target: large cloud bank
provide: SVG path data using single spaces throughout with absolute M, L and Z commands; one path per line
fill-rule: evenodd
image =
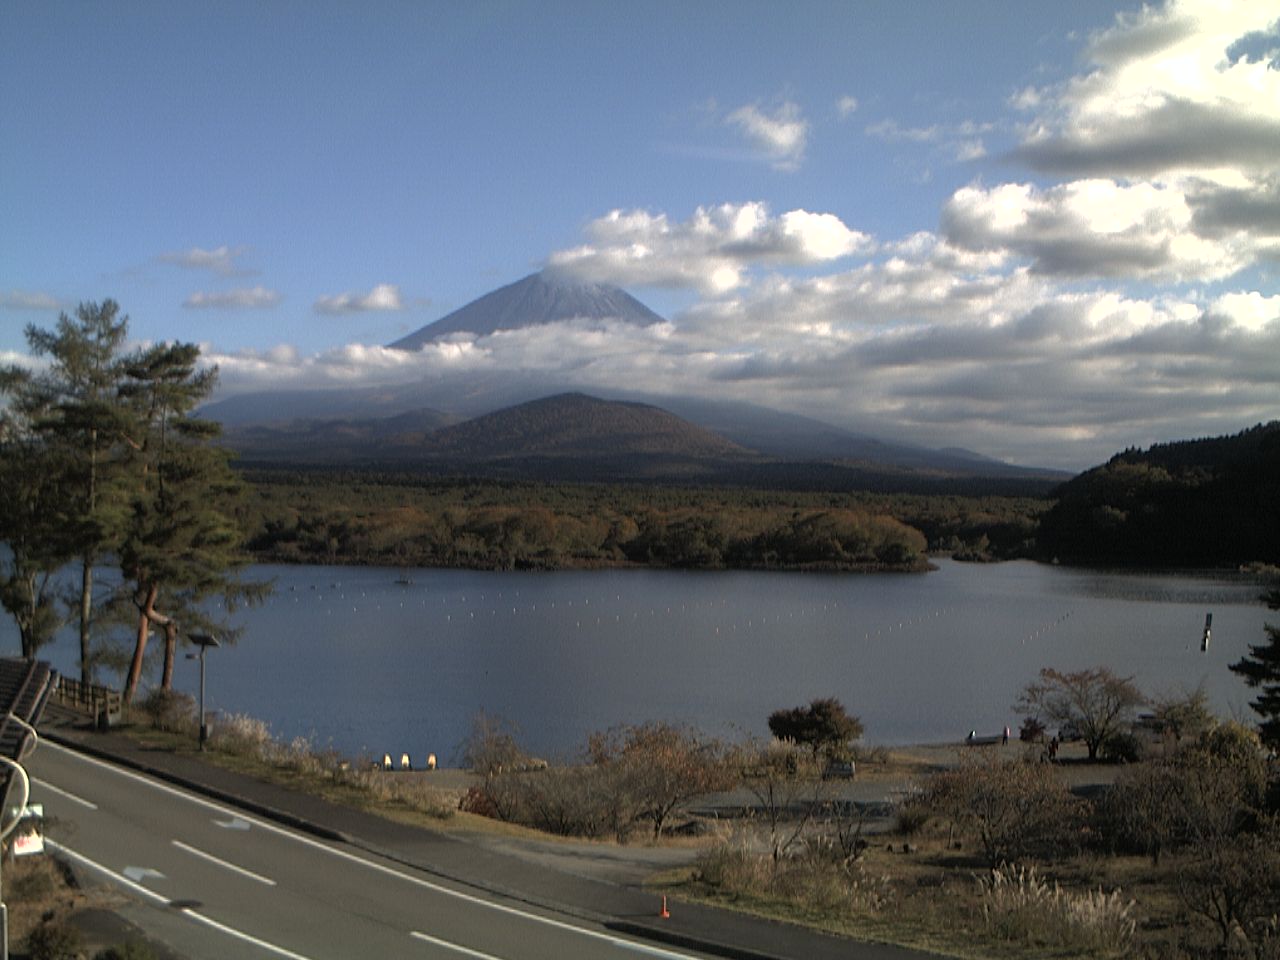
M 940 210 L 936 229 L 905 237 L 874 237 L 833 213 L 796 209 L 775 213 L 764 202 L 718 203 L 683 212 L 617 209 L 587 224 L 582 245 L 550 254 L 548 264 L 598 282 L 688 290 L 694 305 L 654 327 L 558 325 L 427 346 L 420 355 L 355 346 L 313 357 L 261 354 L 216 357 L 228 387 L 270 382 L 342 383 L 360 377 L 458 377 L 508 369 L 587 389 L 618 387 L 749 400 L 934 445 L 962 444 L 1014 460 L 1077 469 L 1131 444 L 1229 431 L 1280 415 L 1280 298 L 1273 285 L 1280 254 L 1280 22 L 1267 4 L 1196 1 L 1143 9 L 1088 39 L 1082 73 L 1057 86 L 1009 92 L 1021 125 L 1007 182 L 971 182 L 955 190 Z M 795 107 L 771 115 L 746 107 L 730 120 L 773 151 L 781 167 L 798 162 L 809 140 Z

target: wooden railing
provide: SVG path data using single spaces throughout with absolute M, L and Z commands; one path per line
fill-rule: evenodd
M 113 689 L 93 684 L 89 684 L 62 676 L 52 699 L 62 705 L 85 712 L 97 719 L 104 718 L 109 722 L 119 719 L 122 708 L 122 695 Z

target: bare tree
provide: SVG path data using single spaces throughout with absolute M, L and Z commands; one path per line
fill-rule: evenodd
M 1280 830 L 1274 821 L 1267 821 L 1262 828 L 1218 837 L 1198 843 L 1191 849 L 1189 859 L 1175 872 L 1179 894 L 1188 909 L 1211 923 L 1218 933 L 1224 951 L 1237 937 L 1249 944 L 1252 931 L 1280 910 Z
M 775 864 L 802 838 L 808 828 L 825 807 L 831 791 L 830 782 L 823 779 L 819 762 L 811 751 L 801 749 L 793 743 L 775 741 L 767 744 L 753 743 L 743 747 L 737 758 L 743 785 L 757 801 L 759 813 L 765 818 L 770 834 L 771 855 Z
M 1075 728 L 1086 744 L 1090 760 L 1096 760 L 1100 746 L 1113 736 L 1123 731 L 1134 718 L 1137 708 L 1147 700 L 1133 682 L 1133 677 L 1119 677 L 1106 666 L 1064 673 L 1049 667 L 1040 671 L 1039 680 L 1028 685 L 1020 697 L 1017 709 L 1021 712 L 1055 724 L 1062 728 Z
M 654 839 L 659 838 L 670 816 L 690 799 L 703 794 L 730 788 L 734 778 L 725 761 L 725 750 L 718 741 L 705 738 L 689 727 L 663 722 L 652 722 L 593 734 L 589 740 L 588 753 L 594 765 L 616 771 L 620 776 L 613 781 L 617 789 L 624 791 L 634 803 L 637 817 L 652 820 Z
M 991 867 L 1035 853 L 1048 851 L 1060 845 L 1069 834 L 1081 805 L 1057 778 L 1053 767 L 1044 764 L 981 758 L 966 754 L 958 767 L 933 774 L 926 783 L 923 802 L 927 808 L 976 833 L 986 859 Z

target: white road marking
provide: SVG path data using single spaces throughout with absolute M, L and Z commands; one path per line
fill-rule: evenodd
M 368 859 L 264 820 L 255 818 L 125 768 L 117 766 L 57 744 L 43 741 L 41 746 L 46 746 L 150 787 L 212 810 L 226 817 L 239 817 L 258 827 L 330 855 L 403 880 L 416 886 L 478 906 L 568 932 L 663 960 L 696 960 L 694 955 L 659 948 L 522 910 L 456 890 Z
M 131 866 L 127 866 L 122 872 L 124 876 L 134 883 L 139 884 L 148 879 L 166 879 L 164 874 L 151 868 Z
M 88 809 L 93 810 L 98 810 L 97 805 L 70 792 L 64 790 L 37 778 L 31 778 L 32 783 L 39 785 L 43 789 L 48 790 Z
M 495 956 L 468 948 L 418 931 L 411 931 L 410 936 L 414 938 L 448 950 L 481 960 L 501 960 Z
M 231 871 L 266 885 L 275 886 L 276 882 L 271 879 L 253 872 L 175 839 L 171 841 L 174 846 L 188 853 Z
M 46 844 L 56 852 L 106 876 L 152 902 L 167 908 L 173 908 L 169 899 L 90 859 L 59 843 L 46 839 Z M 180 907 L 178 911 L 194 920 L 220 932 L 290 960 L 312 960 L 312 958 L 289 950 L 214 920 L 188 907 Z

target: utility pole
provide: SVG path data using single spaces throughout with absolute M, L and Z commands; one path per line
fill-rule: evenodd
M 208 648 L 220 646 L 219 641 L 211 635 L 205 634 L 189 634 L 189 640 L 199 646 L 200 681 L 199 694 L 199 732 L 198 736 L 199 748 L 203 752 L 208 736 L 208 727 L 206 722 L 205 703 L 205 654 Z

